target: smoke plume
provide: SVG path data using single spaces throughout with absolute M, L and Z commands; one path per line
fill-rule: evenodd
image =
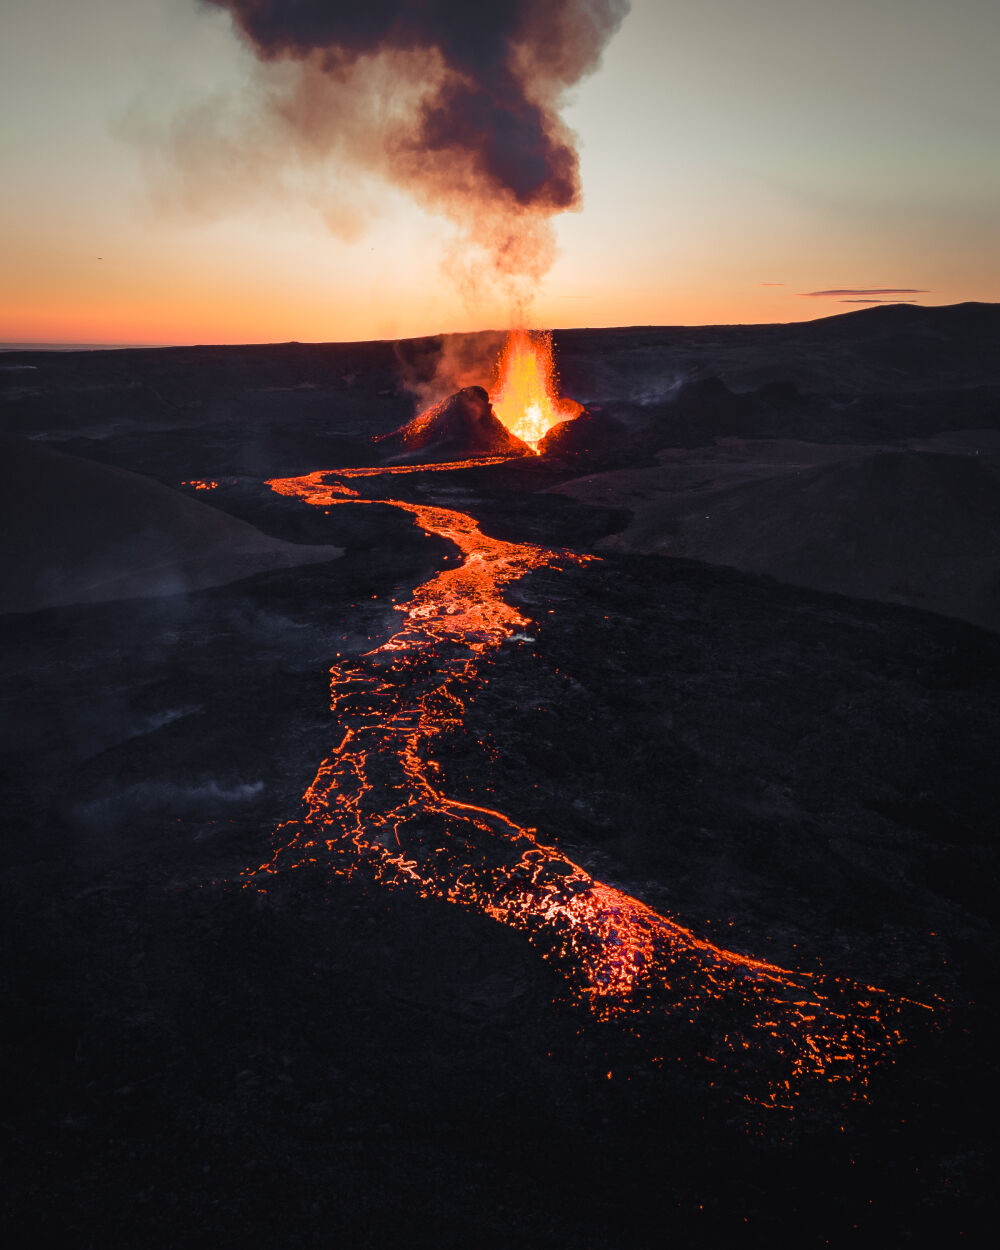
M 554 259 L 551 218 L 580 204 L 579 164 L 572 135 L 558 114 L 569 89 L 597 67 L 603 48 L 628 11 L 628 0 L 364 0 L 206 0 L 227 11 L 261 63 L 286 68 L 282 88 L 267 91 L 266 109 L 297 157 L 330 158 L 386 176 L 424 206 L 455 221 L 459 237 L 446 265 L 460 286 L 482 280 L 483 270 L 511 294 L 526 291 Z
M 395 344 L 397 370 L 403 385 L 415 397 L 418 410 L 426 409 L 453 393 L 469 386 L 489 386 L 493 381 L 494 368 L 503 345 L 504 333 L 495 331 L 484 331 L 475 333 L 443 335 L 427 339 L 406 340 Z

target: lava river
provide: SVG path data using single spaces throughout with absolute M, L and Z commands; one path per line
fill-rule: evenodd
M 468 696 L 488 677 L 492 655 L 529 621 L 503 598 L 504 587 L 532 569 L 581 563 L 593 557 L 486 537 L 472 516 L 452 509 L 393 499 L 362 499 L 350 480 L 459 467 L 442 465 L 325 471 L 268 482 L 273 491 L 320 507 L 377 502 L 409 511 L 423 531 L 450 540 L 465 559 L 419 586 L 407 602 L 395 605 L 402 618 L 398 630 L 373 650 L 331 668 L 331 706 L 340 735 L 305 794 L 301 816 L 277 828 L 272 858 L 245 874 L 246 884 L 265 890 L 267 877 L 310 862 L 387 887 L 401 887 L 471 908 L 524 933 L 566 977 L 571 996 L 583 1001 L 600 1020 L 613 1020 L 651 1045 L 650 1060 L 667 1062 L 662 1024 L 697 1031 L 699 1055 L 730 1070 L 751 1102 L 791 1108 L 804 1090 L 835 1081 L 851 1098 L 864 1093 L 872 1066 L 902 1040 L 904 1015 L 921 1006 L 822 972 L 793 972 L 760 959 L 721 948 L 617 889 L 601 883 L 508 814 L 446 794 L 434 756 L 436 738 L 460 729 Z

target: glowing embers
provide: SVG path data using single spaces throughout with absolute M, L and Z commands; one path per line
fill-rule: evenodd
M 574 985 L 600 1019 L 615 1019 L 645 1038 L 655 1061 L 669 1058 L 668 1046 L 685 1049 L 675 1026 L 685 1027 L 698 1039 L 698 1057 L 729 1068 L 746 1098 L 759 1106 L 791 1108 L 812 1082 L 845 1083 L 851 1097 L 863 1096 L 871 1066 L 903 1039 L 903 1019 L 929 1008 L 844 979 L 791 971 L 714 945 L 614 888 L 592 881 L 588 889 L 576 891 L 567 906 L 557 954 L 563 963 L 584 973 Z M 672 1039 L 662 1033 L 663 1025 L 674 1025 Z
M 647 1044 L 652 1060 L 661 1061 L 687 1047 L 692 1056 L 726 1066 L 743 1095 L 762 1106 L 790 1106 L 813 1082 L 844 1083 L 853 1097 L 864 1092 L 871 1064 L 902 1040 L 903 1013 L 920 1008 L 851 982 L 790 970 L 714 945 L 590 874 L 500 811 L 447 796 L 434 755 L 436 738 L 461 729 L 469 695 L 484 679 L 483 666 L 506 638 L 528 622 L 502 598 L 502 588 L 528 570 L 586 557 L 486 537 L 469 514 L 397 500 L 377 500 L 409 511 L 425 531 L 450 539 L 466 556 L 461 567 L 444 571 L 419 587 L 397 610 L 405 617 L 401 629 L 373 651 L 331 668 L 331 707 L 344 734 L 306 792 L 302 817 L 281 827 L 272 859 L 247 875 L 252 880 L 306 863 L 324 862 L 334 871 L 467 906 L 524 933 L 565 976 L 573 994 L 601 1020 L 616 1020 Z M 271 488 L 321 506 L 367 502 L 330 473 L 272 481 Z M 375 476 L 375 469 L 340 471 L 340 479 Z M 428 471 L 411 465 L 391 473 Z
M 555 424 L 578 416 L 582 409 L 576 401 L 559 397 L 551 331 L 510 330 L 497 364 L 495 384 L 489 396 L 496 416 L 514 435 L 533 448 Z
M 234 486 L 238 483 L 236 478 L 228 479 L 194 479 L 181 481 L 178 485 L 192 488 L 197 491 L 210 491 L 218 489 L 221 486 Z

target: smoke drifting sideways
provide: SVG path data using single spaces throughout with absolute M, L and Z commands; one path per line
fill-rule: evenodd
M 344 167 L 373 171 L 401 188 L 423 207 L 449 218 L 459 229 L 445 266 L 467 298 L 484 280 L 517 302 L 526 299 L 554 259 L 552 217 L 581 204 L 579 164 L 572 134 L 559 115 L 569 89 L 597 68 L 604 48 L 628 12 L 628 0 L 314 0 L 204 0 L 227 11 L 259 61 L 279 74 L 261 78 L 259 102 L 285 141 L 285 159 L 339 161 Z M 266 161 L 278 145 L 264 144 L 261 159 Z

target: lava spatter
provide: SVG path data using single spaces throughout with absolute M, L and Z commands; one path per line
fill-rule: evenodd
M 448 539 L 463 553 L 463 562 L 432 577 L 395 608 L 403 617 L 398 631 L 372 651 L 331 668 L 331 708 L 344 733 L 305 792 L 301 817 L 278 827 L 272 858 L 246 874 L 247 882 L 263 889 L 267 877 L 302 864 L 322 862 L 333 871 L 470 907 L 526 934 L 567 978 L 571 993 L 602 1020 L 616 1020 L 635 1033 L 662 1019 L 698 1027 L 703 1057 L 743 1074 L 748 1097 L 763 1106 L 790 1106 L 814 1082 L 842 1083 L 852 1096 L 863 1095 L 871 1065 L 901 1040 L 907 1003 L 874 988 L 819 974 L 796 972 L 713 944 L 589 873 L 502 812 L 451 797 L 441 787 L 433 749 L 440 734 L 461 727 L 470 693 L 483 679 L 492 654 L 528 621 L 502 594 L 504 587 L 532 569 L 586 562 L 594 557 L 484 536 L 471 514 L 398 499 L 361 499 L 350 480 L 468 467 L 464 464 L 348 469 L 270 481 L 273 491 L 319 506 L 375 502 L 409 511 L 423 531 Z
M 496 379 L 490 394 L 492 407 L 500 421 L 517 437 L 537 452 L 539 443 L 556 424 L 577 417 L 582 410 L 581 405 L 559 393 L 551 331 L 533 331 L 518 329 L 509 332 L 496 367 Z

